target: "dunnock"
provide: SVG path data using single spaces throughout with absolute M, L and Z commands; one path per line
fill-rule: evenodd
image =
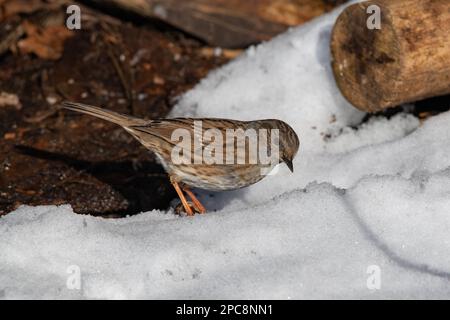
M 216 191 L 237 189 L 251 185 L 261 180 L 277 163 L 284 162 L 293 171 L 292 161 L 299 148 L 299 138 L 292 128 L 283 121 L 272 119 L 248 121 L 208 118 L 181 118 L 150 120 L 146 120 L 124 115 L 105 109 L 73 102 L 63 102 L 63 108 L 91 115 L 120 125 L 146 147 L 155 153 L 166 171 L 188 215 L 193 215 L 193 210 L 184 196 L 183 191 L 191 198 L 195 211 L 205 214 L 206 210 L 190 189 L 192 187 Z M 253 132 L 264 131 L 269 133 L 262 138 L 263 142 L 268 142 L 268 148 L 273 159 L 275 152 L 277 158 L 269 163 L 258 160 L 254 161 L 250 150 L 255 147 L 254 142 L 246 143 L 240 144 L 237 139 L 223 139 L 219 136 L 226 137 L 231 132 L 247 132 L 249 129 Z M 207 145 L 202 138 L 208 131 L 213 133 L 215 147 L 218 143 L 221 148 L 211 148 L 212 143 Z M 186 133 L 193 136 L 193 140 L 178 142 L 179 138 Z M 184 159 L 174 159 L 181 153 L 173 151 L 175 147 L 179 149 L 182 145 Z M 201 159 L 207 152 L 214 161 L 207 159 Z M 201 124 L 200 129 L 197 124 Z

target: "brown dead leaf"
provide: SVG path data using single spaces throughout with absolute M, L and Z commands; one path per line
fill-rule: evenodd
M 4 139 L 7 140 L 14 140 L 16 138 L 16 134 L 12 132 L 8 132 L 4 134 Z
M 0 2 L 0 8 L 1 6 L 0 15 L 0 21 L 6 18 L 14 15 L 23 13 L 28 14 L 34 12 L 42 7 L 46 4 L 41 0 L 4 0 Z
M 10 107 L 8 106 L 14 107 L 18 110 L 22 109 L 21 108 L 21 104 L 17 95 L 8 93 L 6 92 L 0 92 L 0 107 Z
M 31 14 L 37 11 L 42 9 L 49 10 L 53 10 L 59 8 L 63 5 L 70 3 L 68 0 L 0 0 L 0 21 L 18 14 Z
M 54 60 L 58 60 L 62 55 L 64 48 L 64 43 L 67 38 L 71 37 L 74 33 L 65 27 L 60 25 L 56 26 L 52 26 L 40 27 L 27 21 L 26 20 L 23 24 L 24 29 L 27 36 L 26 38 L 18 42 L 18 47 L 23 54 L 32 53 L 43 59 Z

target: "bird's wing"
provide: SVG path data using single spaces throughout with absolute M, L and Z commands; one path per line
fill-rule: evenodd
M 158 139 L 162 143 L 172 150 L 176 146 L 185 150 L 191 150 L 190 156 L 193 163 L 203 163 L 208 156 L 211 162 L 227 164 L 254 164 L 259 163 L 261 159 L 259 153 L 262 145 L 263 139 L 267 139 L 267 157 L 271 156 L 271 144 L 270 133 L 268 130 L 265 137 L 259 129 L 265 129 L 270 130 L 270 128 L 259 127 L 259 122 L 248 122 L 224 119 L 207 118 L 205 119 L 183 118 L 153 120 L 148 124 L 144 126 L 132 126 L 131 129 L 150 135 Z

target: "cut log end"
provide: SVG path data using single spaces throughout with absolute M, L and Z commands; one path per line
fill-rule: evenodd
M 418 0 L 399 0 L 394 2 L 382 0 L 375 0 L 349 6 L 338 18 L 333 30 L 331 44 L 333 70 L 337 84 L 345 98 L 356 107 L 366 112 L 375 112 L 404 103 L 415 101 L 434 96 L 450 93 L 449 71 L 450 51 L 450 41 L 447 28 L 438 28 L 443 25 L 450 25 L 450 1 L 430 1 L 425 9 L 423 2 Z M 381 29 L 368 29 L 367 24 L 368 17 L 367 8 L 375 3 L 381 10 Z
M 399 71 L 399 62 L 401 58 L 396 43 L 394 33 L 387 22 L 385 30 L 369 30 L 366 25 L 367 16 L 364 5 L 354 5 L 344 11 L 335 24 L 331 45 L 333 59 L 332 64 L 337 84 L 346 98 L 355 106 L 366 111 L 376 111 L 380 105 L 385 105 L 390 102 L 384 101 L 384 95 L 380 94 L 377 82 L 384 78 L 395 83 L 395 77 Z M 385 16 L 385 22 L 389 19 Z

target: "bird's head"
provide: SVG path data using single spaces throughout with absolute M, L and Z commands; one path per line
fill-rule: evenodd
M 292 173 L 294 171 L 293 164 L 293 160 L 298 151 L 300 143 L 297 135 L 293 129 L 289 125 L 284 122 L 280 122 L 280 141 L 279 146 L 280 158 L 280 162 L 284 162 Z

